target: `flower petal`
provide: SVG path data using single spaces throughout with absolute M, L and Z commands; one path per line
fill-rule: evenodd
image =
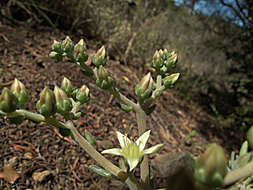
M 156 145 L 147 149 L 143 151 L 143 155 L 148 154 L 154 153 L 158 151 L 163 145 L 164 144 L 160 144 Z
M 118 148 L 111 148 L 113 149 L 108 149 L 101 152 L 103 154 L 108 153 L 106 154 L 111 154 L 115 155 L 122 156 L 122 150 Z
M 150 130 L 149 130 L 144 133 L 137 139 L 136 143 L 139 147 L 140 151 L 143 151 L 148 139 L 150 134 Z
M 130 143 L 131 142 L 129 138 L 125 135 L 124 135 L 117 131 L 117 133 L 116 131 L 117 137 L 119 141 L 121 148 L 125 147 L 126 143 Z
M 133 159 L 129 159 L 125 158 L 127 159 L 128 166 L 129 164 L 130 171 L 131 171 L 138 165 L 139 161 L 139 159 L 137 158 Z

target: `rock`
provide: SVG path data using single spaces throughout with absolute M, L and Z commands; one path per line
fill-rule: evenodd
M 161 177 L 165 178 L 166 184 L 166 189 L 173 190 L 186 190 L 184 189 L 191 190 L 196 190 L 194 185 L 193 174 L 193 170 L 191 166 L 190 162 L 187 156 L 184 152 L 179 152 L 181 153 L 170 153 L 158 156 L 153 160 L 152 159 L 151 163 L 154 167 L 154 168 L 158 170 Z

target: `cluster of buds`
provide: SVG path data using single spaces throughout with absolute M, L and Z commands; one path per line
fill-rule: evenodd
M 174 68 L 178 60 L 178 56 L 176 52 L 174 51 L 168 52 L 167 49 L 162 50 L 161 48 L 159 51 L 157 50 L 154 55 L 152 61 L 152 66 L 156 71 L 158 73 L 164 76 L 165 76 L 170 72 L 172 68 Z
M 223 180 L 225 176 L 227 173 L 227 163 L 228 163 L 224 152 L 222 148 L 218 145 L 214 143 L 212 143 L 202 155 L 200 155 L 196 162 L 194 174 L 195 179 L 200 183 L 208 186 L 217 187 L 221 187 L 223 184 Z
M 18 80 L 19 79 L 14 79 L 14 81 L 12 84 L 10 89 L 9 90 L 6 86 L 2 91 L 2 92 L 0 96 L 0 110 L 7 113 L 13 112 L 18 108 L 23 108 L 25 103 L 27 102 L 29 97 L 26 89 L 23 83 Z
M 50 117 L 56 113 L 58 113 L 64 116 L 69 116 L 70 114 L 74 115 L 74 120 L 76 115 L 80 116 L 80 114 L 75 112 L 78 110 L 75 108 L 73 113 L 72 114 L 73 108 L 74 106 L 81 105 L 85 103 L 89 100 L 89 90 L 86 85 L 84 85 L 79 89 L 73 90 L 73 87 L 71 83 L 65 76 L 61 84 L 61 89 L 57 86 L 55 86 L 54 91 L 52 91 L 47 87 L 44 88 L 40 95 L 40 99 L 37 103 L 36 105 L 37 109 L 40 113 L 46 117 Z M 77 100 L 80 104 L 76 104 L 75 100 Z
M 143 109 L 146 113 L 146 114 L 150 114 L 154 109 L 155 108 L 155 104 L 153 104 L 154 100 L 161 95 L 164 90 L 172 87 L 174 83 L 178 80 L 179 76 L 179 73 L 176 73 L 169 75 L 169 71 L 176 65 L 178 58 L 178 57 L 175 51 L 169 52 L 166 49 L 162 50 L 156 51 L 153 57 L 152 63 L 152 67 L 156 70 L 157 78 L 156 82 L 155 83 L 152 77 L 150 72 L 142 78 L 140 82 L 136 85 L 135 90 L 135 92 Z
M 52 52 L 50 52 L 49 56 L 53 59 L 60 61 L 65 57 L 66 57 L 70 60 L 68 61 L 82 63 L 88 60 L 88 55 L 86 52 L 86 45 L 83 39 L 81 39 L 75 46 L 74 44 L 72 40 L 71 40 L 69 36 L 67 36 L 63 41 L 59 42 L 55 40 L 52 46 Z

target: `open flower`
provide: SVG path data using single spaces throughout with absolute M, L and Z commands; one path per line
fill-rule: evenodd
M 101 153 L 106 153 L 116 155 L 123 156 L 124 158 L 127 162 L 129 166 L 129 170 L 132 171 L 139 163 L 142 159 L 144 155 L 153 153 L 159 150 L 163 144 L 159 144 L 145 150 L 144 149 L 150 134 L 150 130 L 140 136 L 136 141 L 132 141 L 125 135 L 124 135 L 117 131 L 117 137 L 119 141 L 121 148 L 122 149 L 116 148 L 105 150 Z

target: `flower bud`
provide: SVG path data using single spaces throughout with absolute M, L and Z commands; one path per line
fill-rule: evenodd
M 71 101 L 63 90 L 57 86 L 56 85 L 54 89 L 54 93 L 56 100 L 57 112 L 61 114 L 65 114 L 69 112 L 69 110 L 70 112 L 72 108 L 72 104 Z
M 247 153 L 248 151 L 248 141 L 245 141 L 242 145 L 240 149 L 239 157 L 240 156 L 241 156 Z
M 63 58 L 62 54 L 58 53 L 54 51 L 53 51 L 51 52 L 50 52 L 49 56 L 51 59 L 55 59 L 57 61 L 61 61 Z
M 102 80 L 106 80 L 109 75 L 108 71 L 101 65 L 99 68 L 97 73 L 98 77 L 98 78 L 101 82 Z
M 164 58 L 164 54 L 162 49 L 161 49 L 157 52 L 159 52 L 159 56 L 162 58 Z
M 93 58 L 93 62 L 97 68 L 98 67 L 101 65 L 104 66 L 106 64 L 107 58 L 105 56 L 105 48 L 103 45 L 97 52 L 94 56 Z
M 171 51 L 168 55 L 166 63 L 167 69 L 169 70 L 174 67 L 175 67 L 176 64 L 178 60 L 178 56 L 176 52 L 177 51 Z
M 89 101 L 90 97 L 89 99 L 89 88 L 85 85 L 81 85 L 83 86 L 79 89 L 78 90 L 76 94 L 76 99 L 82 104 L 83 104 Z
M 253 149 L 253 126 L 251 126 L 251 127 L 248 131 L 247 133 L 247 137 L 248 143 L 251 149 Z
M 73 87 L 70 81 L 70 80 L 65 77 L 64 77 L 61 84 L 61 89 L 64 90 L 68 97 L 70 97 L 72 93 L 73 89 Z
M 142 99 L 145 99 L 149 97 L 150 96 L 154 86 L 154 82 L 152 78 L 151 73 L 149 73 L 143 77 L 141 81 L 137 84 L 135 88 L 135 92 L 138 97 Z
M 15 79 L 10 89 L 13 94 L 15 95 L 18 100 L 18 105 L 21 107 L 27 102 L 29 97 L 26 89 L 23 83 L 19 81 L 19 80 L 15 78 Z
M 72 52 L 74 48 L 74 44 L 68 35 L 63 41 L 61 45 L 62 45 L 62 50 L 68 54 L 72 53 Z
M 152 61 L 152 65 L 156 70 L 160 70 L 160 69 L 163 65 L 163 61 L 161 55 L 160 56 L 159 51 L 156 50 L 156 51 L 153 57 Z
M 223 179 L 227 172 L 227 160 L 225 156 L 225 154 L 222 148 L 218 145 L 214 143 L 207 148 L 207 149 L 197 160 L 195 169 L 194 174 L 195 179 L 201 183 L 209 186 L 216 187 L 221 187 L 223 184 Z
M 87 61 L 88 57 L 88 55 L 85 51 L 86 49 L 86 45 L 83 39 L 82 39 L 75 45 L 74 50 L 74 57 L 77 62 L 82 62 L 82 63 L 86 61 Z
M 46 86 L 40 94 L 40 99 L 37 103 L 36 105 L 37 109 L 40 113 L 46 117 L 48 117 L 55 114 L 56 112 L 56 101 L 54 93 L 47 87 Z
M 96 83 L 100 88 L 104 89 L 108 89 L 112 87 L 114 83 L 114 80 L 113 79 L 105 68 L 101 65 L 100 65 L 98 70 L 97 73 L 97 78 Z
M 54 41 L 52 46 L 52 50 L 57 53 L 61 53 L 62 51 L 61 46 L 61 42 L 59 42 L 55 40 Z
M 166 88 L 171 88 L 173 84 L 177 81 L 180 75 L 180 73 L 174 73 L 176 74 L 172 74 L 162 79 L 163 84 L 165 87 Z
M 18 100 L 14 94 L 6 87 L 5 87 L 2 92 L 0 96 L 0 110 L 7 113 L 14 112 L 16 109 L 18 104 Z

